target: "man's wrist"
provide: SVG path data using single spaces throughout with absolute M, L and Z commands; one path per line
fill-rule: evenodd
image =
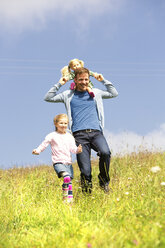
M 57 86 L 61 87 L 63 85 L 62 82 L 59 81 L 57 84 Z

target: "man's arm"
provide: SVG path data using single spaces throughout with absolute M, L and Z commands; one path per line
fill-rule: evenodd
M 46 94 L 44 98 L 45 101 L 52 102 L 64 102 L 64 97 L 63 93 L 61 93 L 57 94 L 58 90 L 62 87 L 61 86 L 65 84 L 67 82 L 62 82 L 61 80 L 51 88 Z
M 95 78 L 99 81 L 105 86 L 107 90 L 105 91 L 101 90 L 101 92 L 102 98 L 106 99 L 108 98 L 112 98 L 118 96 L 118 92 L 117 91 L 111 82 L 105 79 L 104 78 L 102 74 L 97 74 Z

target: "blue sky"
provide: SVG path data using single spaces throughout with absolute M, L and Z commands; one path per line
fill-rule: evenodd
M 23 166 L 44 163 L 51 164 L 50 149 L 45 150 L 41 155 L 36 157 L 31 154 L 32 149 L 38 146 L 47 134 L 53 130 L 53 116 L 66 111 L 63 105 L 44 102 L 44 96 L 51 86 L 59 80 L 61 68 L 74 58 L 84 59 L 85 66 L 91 70 L 102 73 L 106 79 L 111 80 L 120 94 L 116 98 L 104 101 L 105 113 L 105 134 L 112 150 L 113 154 L 131 151 L 144 148 L 156 150 L 165 150 L 165 117 L 164 112 L 165 102 L 164 98 L 165 86 L 165 51 L 164 47 L 165 41 L 165 1 L 146 0 L 142 1 L 134 0 L 53 0 L 13 0 L 0 1 L 0 88 L 1 92 L 0 105 L 1 113 L 0 168 L 8 168 L 14 166 Z M 101 87 L 98 81 L 93 80 L 95 87 Z M 69 89 L 69 83 L 62 88 Z

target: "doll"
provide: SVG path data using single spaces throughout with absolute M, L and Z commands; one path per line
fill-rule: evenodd
M 61 71 L 62 75 L 62 78 L 67 81 L 72 80 L 74 79 L 75 75 L 74 71 L 79 68 L 82 67 L 84 67 L 84 62 L 82 60 L 76 59 L 74 59 L 70 61 L 68 66 L 63 67 Z M 94 94 L 92 90 L 93 85 L 91 81 L 90 80 L 87 88 L 87 90 L 88 92 L 91 97 L 94 97 Z M 73 90 L 75 89 L 75 84 L 73 81 L 70 86 L 70 89 Z M 90 76 L 91 76 L 95 77 L 97 73 L 95 73 L 91 71 L 90 72 Z

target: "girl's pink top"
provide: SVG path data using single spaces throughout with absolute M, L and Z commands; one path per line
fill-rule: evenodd
M 75 143 L 74 137 L 69 133 L 62 134 L 55 131 L 46 136 L 45 139 L 39 146 L 36 150 L 37 153 L 39 153 L 45 150 L 45 149 L 50 143 L 52 155 L 52 162 L 55 163 L 60 162 L 64 164 L 71 164 L 72 162 L 71 153 L 77 153 L 77 147 Z

